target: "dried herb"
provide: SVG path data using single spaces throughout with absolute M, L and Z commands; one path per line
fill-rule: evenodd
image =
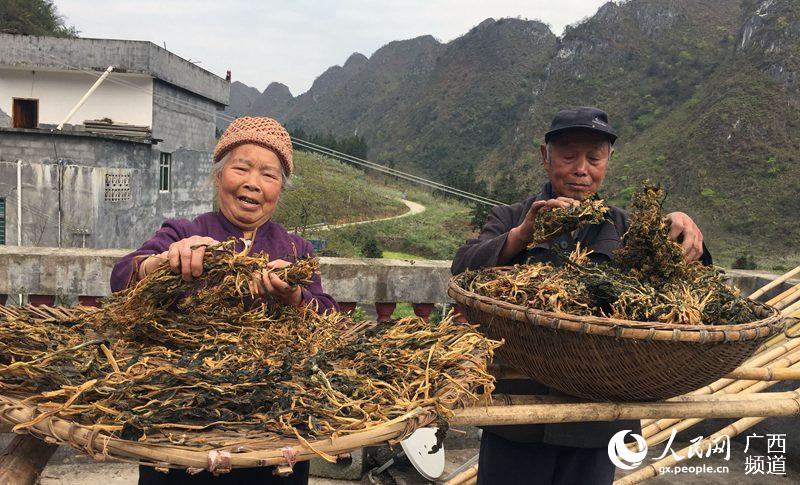
M 0 389 L 37 405 L 43 415 L 19 427 L 31 426 L 43 416 L 54 415 L 87 425 L 105 426 L 123 438 L 200 447 L 246 436 L 328 436 L 362 430 L 425 407 L 442 418 L 479 399 L 478 388 L 489 393 L 494 384 L 485 367 L 499 343 L 484 338 L 472 327 L 446 318 L 435 325 L 414 317 L 388 323 L 353 323 L 346 315 L 335 313 L 319 314 L 309 308 L 299 309 L 255 304 L 246 284 L 254 270 L 266 270 L 267 256 L 235 251 L 231 242 L 210 247 L 205 256 L 203 276 L 188 284 L 167 269 L 154 272 L 134 287 L 109 298 L 97 311 L 47 310 L 32 308 L 0 309 Z M 309 281 L 317 267 L 316 260 L 302 260 L 278 273 L 283 279 L 301 284 Z
M 564 265 L 558 267 L 544 263 L 521 265 L 505 270 L 488 269 L 464 273 L 458 280 L 463 287 L 481 295 L 541 310 L 584 316 L 596 316 L 639 321 L 656 321 L 673 324 L 735 325 L 757 320 L 752 302 L 740 295 L 738 289 L 727 284 L 723 274 L 715 268 L 684 260 L 680 246 L 668 238 L 668 222 L 661 214 L 664 190 L 646 181 L 642 188 L 634 194 L 630 227 L 624 236 L 624 246 L 614 254 L 610 264 L 592 263 L 588 257 L 588 251 L 579 246 L 571 255 L 563 256 Z
M 565 208 L 547 209 L 542 209 L 537 215 L 532 233 L 532 242 L 528 245 L 529 249 L 564 232 L 570 232 L 582 225 L 590 225 L 602 222 L 609 208 L 601 200 L 590 197 L 576 205 Z

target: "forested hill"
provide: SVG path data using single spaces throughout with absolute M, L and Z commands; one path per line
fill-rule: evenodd
M 593 105 L 606 109 L 622 135 L 605 186 L 605 196 L 623 205 L 638 181 L 647 176 L 663 183 L 669 188 L 668 208 L 679 208 L 697 217 L 714 251 L 728 259 L 748 251 L 767 266 L 800 249 L 800 226 L 795 222 L 800 209 L 800 98 L 797 93 L 800 56 L 800 3 L 796 0 L 633 0 L 605 4 L 591 17 L 556 36 L 542 22 L 517 19 L 488 19 L 446 45 L 429 36 L 389 43 L 368 58 L 358 53 L 321 74 L 308 92 L 293 97 L 286 86 L 274 81 L 241 112 L 268 115 L 307 132 L 364 136 L 370 159 L 428 175 L 469 190 L 482 191 L 509 202 L 538 187 L 543 177 L 535 150 L 553 114 L 562 107 Z

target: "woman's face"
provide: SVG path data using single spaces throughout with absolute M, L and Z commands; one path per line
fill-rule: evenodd
M 245 144 L 235 148 L 229 153 L 227 162 L 217 178 L 219 208 L 225 217 L 243 231 L 252 231 L 268 221 L 272 216 L 281 193 L 282 183 L 281 161 L 274 151 L 257 145 Z

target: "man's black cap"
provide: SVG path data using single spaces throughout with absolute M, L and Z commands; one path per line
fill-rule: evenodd
M 545 135 L 545 143 L 548 143 L 553 137 L 570 129 L 583 128 L 599 133 L 607 137 L 613 145 L 617 137 L 616 133 L 609 123 L 607 113 L 599 109 L 591 107 L 580 107 L 574 110 L 563 110 L 558 112 L 551 123 L 549 131 Z

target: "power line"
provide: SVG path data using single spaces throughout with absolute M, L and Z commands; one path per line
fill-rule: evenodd
M 298 145 L 306 145 L 307 148 L 314 150 L 326 150 L 334 157 L 355 163 L 357 163 L 401 177 L 411 177 L 413 180 L 431 187 L 443 190 L 450 191 L 456 195 L 473 198 L 485 203 L 493 205 L 504 204 L 502 202 L 465 191 L 428 179 L 404 172 L 341 152 L 335 150 L 330 148 L 297 138 L 292 138 L 293 141 L 299 141 Z
M 298 145 L 307 149 L 328 155 L 340 160 L 369 168 L 415 183 L 459 197 L 490 206 L 505 204 L 502 202 L 472 193 L 409 173 L 394 169 L 325 147 L 293 136 L 292 141 Z M 203 114 L 216 117 L 229 122 L 233 122 L 236 118 L 217 112 L 211 112 L 188 103 L 172 96 L 156 93 L 152 90 L 148 90 L 120 79 L 108 77 L 107 82 L 115 83 L 174 103 Z M 102 74 L 72 66 L 49 54 L 44 54 L 64 66 L 98 77 Z
M 439 190 L 475 202 L 493 206 L 498 204 L 498 203 L 464 192 L 454 190 L 441 184 L 432 183 L 418 177 L 400 172 L 381 165 L 364 161 L 355 157 L 347 158 L 334 151 L 324 147 L 318 148 L 320 146 L 309 146 L 309 143 L 293 137 L 292 141 L 300 147 L 351 163 L 369 168 L 437 190 Z

